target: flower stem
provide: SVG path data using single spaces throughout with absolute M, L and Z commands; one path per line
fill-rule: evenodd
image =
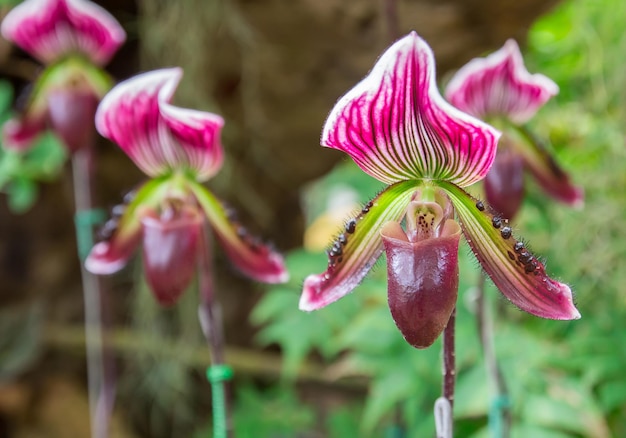
M 451 409 L 454 404 L 455 378 L 456 371 L 455 368 L 455 335 L 456 307 L 452 312 L 443 334 L 443 376 L 442 395 L 449 401 Z
M 383 11 L 385 24 L 389 42 L 395 42 L 399 37 L 399 28 L 398 19 L 397 4 L 397 0 L 383 0 Z
M 455 366 L 455 336 L 456 308 L 454 308 L 443 333 L 443 369 L 442 396 L 437 399 L 435 403 L 434 410 L 436 433 L 437 438 L 453 438 L 453 409 L 455 385 L 455 377 L 456 373 Z
M 101 284 L 98 278 L 86 270 L 83 263 L 89 251 L 93 245 L 93 226 L 101 221 L 102 212 L 93 209 L 92 184 L 93 150 L 89 143 L 74 153 L 72 160 L 72 167 L 75 209 L 75 221 L 78 251 L 81 262 L 81 275 L 84 300 L 86 348 L 89 400 L 92 438 L 107 438 L 109 434 L 109 421 L 113 407 L 115 395 L 115 378 L 112 359 L 108 353 L 107 347 L 103 341 L 103 297 L 101 291 Z
M 491 318 L 489 314 L 485 297 L 485 276 L 481 274 L 477 283 L 476 314 L 479 336 L 488 376 L 493 383 L 495 387 L 496 396 L 493 400 L 489 413 L 489 424 L 492 432 L 492 436 L 499 438 L 506 438 L 510 437 L 511 419 L 510 404 L 508 390 L 503 374 L 496 357 L 493 342 L 493 326 Z
M 203 239 L 200 245 L 198 267 L 198 278 L 200 301 L 198 313 L 203 332 L 208 344 L 211 358 L 211 364 L 207 370 L 207 378 L 211 384 L 212 390 L 213 426 L 213 438 L 229 438 L 233 436 L 233 426 L 229 406 L 227 381 L 232 378 L 232 369 L 225 364 L 224 353 L 224 339 L 221 309 L 214 298 L 214 288 L 212 250 L 212 241 L 210 231 L 205 222 L 204 226 Z
M 443 376 L 442 389 L 442 396 L 437 399 L 434 406 L 434 411 L 436 434 L 437 438 L 453 438 L 453 408 L 455 384 L 455 334 L 456 308 L 454 308 L 443 333 L 443 363 L 442 372 Z

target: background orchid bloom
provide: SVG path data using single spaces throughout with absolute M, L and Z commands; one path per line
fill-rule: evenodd
M 96 127 L 100 134 L 116 143 L 150 179 L 139 188 L 127 201 L 125 205 L 116 207 L 113 212 L 114 216 L 104 227 L 104 240 L 94 246 L 86 261 L 87 270 L 97 274 L 112 274 L 124 266 L 139 243 L 143 241 L 143 262 L 148 282 L 160 304 L 172 305 L 189 284 L 193 276 L 205 221 L 209 224 L 231 260 L 243 273 L 256 280 L 270 283 L 285 282 L 288 276 L 281 256 L 248 234 L 218 199 L 201 184 L 216 174 L 222 165 L 223 153 L 220 138 L 223 119 L 215 114 L 176 107 L 169 103 L 182 76 L 181 68 L 171 68 L 144 73 L 119 84 L 105 96 L 96 113 Z
M 106 10 L 88 0 L 26 0 L 8 13 L 2 22 L 1 31 L 3 36 L 47 66 L 34 85 L 33 90 L 21 115 L 7 122 L 4 127 L 4 143 L 8 148 L 27 149 L 42 131 L 49 127 L 62 139 L 71 152 L 88 143 L 93 132 L 93 117 L 98 103 L 113 84 L 101 67 L 107 63 L 125 40 L 126 34 L 117 21 Z
M 502 126 L 503 132 L 495 162 L 485 180 L 485 188 L 487 199 L 491 206 L 507 217 L 513 217 L 518 210 L 524 196 L 523 170 L 527 167 L 547 193 L 559 201 L 576 206 L 583 205 L 583 191 L 571 183 L 569 177 L 557 164 L 546 148 L 523 127 L 550 98 L 558 93 L 558 86 L 549 78 L 540 74 L 530 74 L 525 67 L 518 45 L 514 40 L 508 40 L 501 49 L 486 57 L 474 59 L 459 70 L 451 80 L 446 88 L 445 95 L 449 102 L 458 108 L 474 116 Z
M 309 311 L 326 306 L 352 291 L 362 280 L 385 249 L 387 253 L 388 301 L 396 324 L 410 344 L 423 348 L 434 341 L 446 324 L 456 301 L 458 278 L 457 250 L 461 231 L 481 265 L 501 292 L 519 308 L 537 316 L 555 319 L 573 319 L 581 317 L 572 301 L 572 294 L 569 287 L 548 277 L 542 264 L 514 237 L 507 221 L 494 214 L 483 203 L 472 198 L 463 188 L 484 178 L 493 162 L 500 133 L 492 127 L 453 107 L 444 101 L 437 89 L 433 54 L 426 42 L 413 32 L 395 43 L 382 55 L 368 76 L 339 100 L 329 115 L 324 127 L 321 140 L 322 145 L 346 152 L 364 172 L 388 184 L 387 188 L 364 206 L 361 212 L 348 221 L 329 251 L 329 260 L 326 272 L 306 277 L 299 308 Z M 405 230 L 400 226 L 405 217 Z M 453 219 L 455 212 L 460 224 Z

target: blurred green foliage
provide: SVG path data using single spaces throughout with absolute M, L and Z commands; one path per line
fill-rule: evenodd
M 14 213 L 21 213 L 29 209 L 36 200 L 38 191 L 37 183 L 50 181 L 58 177 L 67 157 L 66 150 L 57 138 L 49 132 L 40 136 L 30 150 L 24 152 L 9 150 L 0 145 L 0 191 L 6 194 L 9 207 Z M 13 100 L 13 87 L 7 82 L 0 79 L 0 127 L 11 117 L 11 107 Z
M 624 213 L 626 209 L 626 158 L 624 128 L 626 121 L 626 2 L 619 0 L 574 0 L 565 2 L 535 24 L 530 33 L 525 58 L 529 70 L 547 75 L 560 85 L 560 94 L 541 110 L 529 128 L 548 140 L 562 165 L 586 191 L 585 209 L 576 211 L 547 199 L 537 186 L 529 185 L 526 203 L 514 226 L 531 244 L 535 252 L 545 257 L 550 274 L 572 285 L 583 319 L 572 322 L 546 321 L 517 311 L 489 285 L 490 307 L 496 311 L 495 332 L 496 350 L 511 392 L 513 419 L 512 437 L 557 438 L 626 436 L 626 344 L 622 341 L 626 328 L 626 301 L 620 286 L 626 283 L 626 270 L 622 269 L 626 254 Z M 279 344 L 285 356 L 285 376 L 295 376 L 299 364 L 311 357 L 325 362 L 338 378 L 368 376 L 368 395 L 361 408 L 353 407 L 360 430 L 349 436 L 381 436 L 392 425 L 401 425 L 409 436 L 434 436 L 432 408 L 441 386 L 440 341 L 427 350 L 417 351 L 406 344 L 392 322 L 386 303 L 385 271 L 382 262 L 354 293 L 321 310 L 308 314 L 296 310 L 304 276 L 323 271 L 326 261 L 324 254 L 297 250 L 286 259 L 292 274 L 291 283 L 271 288 L 252 313 L 252 321 L 261 327 L 257 340 L 263 345 Z M 493 389 L 488 382 L 478 341 L 473 312 L 473 288 L 480 271 L 466 247 L 461 252 L 461 279 L 457 331 L 457 397 L 455 405 L 455 436 L 478 438 L 490 436 L 487 417 L 493 401 Z M 363 204 L 377 192 L 376 182 L 346 161 L 303 195 L 310 222 L 322 214 L 330 196 L 348 185 Z

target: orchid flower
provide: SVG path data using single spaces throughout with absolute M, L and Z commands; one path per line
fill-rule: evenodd
M 224 119 L 215 114 L 176 107 L 170 103 L 182 75 L 180 67 L 144 73 L 120 83 L 107 94 L 98 107 L 95 122 L 99 133 L 117 144 L 140 169 L 151 179 L 139 187 L 126 203 L 113 209 L 113 218 L 103 226 L 104 239 L 92 248 L 85 265 L 90 272 L 97 274 L 111 274 L 122 268 L 128 261 L 137 246 L 142 242 L 144 268 L 148 282 L 158 301 L 164 305 L 172 305 L 191 282 L 204 231 L 204 223 L 208 223 L 234 265 L 251 278 L 268 283 L 285 282 L 287 276 L 282 257 L 257 239 L 249 235 L 233 215 L 202 183 L 216 174 L 222 166 L 223 154 L 220 137 Z
M 548 277 L 542 263 L 527 250 L 522 242 L 514 237 L 508 221 L 495 214 L 482 202 L 473 198 L 463 188 L 483 179 L 493 163 L 500 134 L 496 129 L 453 107 L 443 100 L 437 89 L 433 54 L 426 42 L 413 32 L 395 43 L 381 56 L 369 74 L 337 102 L 328 117 L 322 133 L 321 145 L 346 152 L 363 171 L 389 185 L 348 221 L 328 252 L 329 261 L 325 272 L 305 278 L 300 304 L 301 310 L 310 311 L 326 306 L 351 292 L 361 281 L 384 251 L 387 255 L 388 303 L 396 324 L 408 342 L 419 349 L 433 343 L 445 327 L 456 303 L 458 283 L 458 246 L 462 234 L 479 262 L 501 292 L 520 309 L 541 317 L 565 320 L 581 317 L 573 303 L 570 287 Z
M 32 92 L 21 115 L 8 121 L 4 127 L 4 143 L 7 147 L 20 150 L 28 149 L 40 133 L 49 127 L 61 138 L 70 151 L 75 151 L 89 141 L 93 131 L 93 118 L 98 102 L 112 86 L 110 78 L 102 69 L 125 40 L 126 34 L 117 21 L 106 10 L 88 0 L 26 0 L 8 13 L 2 22 L 0 29 L 4 37 L 44 64 L 45 68 L 34 84 Z
M 581 206 L 583 201 L 583 191 L 572 184 L 569 177 L 559 166 L 547 150 L 524 126 L 550 98 L 558 93 L 558 85 L 542 74 L 530 74 L 525 67 L 518 45 L 514 40 L 508 40 L 502 48 L 485 58 L 476 58 L 460 69 L 450 81 L 445 92 L 446 99 L 457 108 L 474 116 L 503 126 L 504 133 L 495 162 L 485 179 L 486 198 L 492 207 L 510 219 L 518 211 L 524 195 L 523 169 L 528 169 L 547 194 L 560 201 L 575 206 Z

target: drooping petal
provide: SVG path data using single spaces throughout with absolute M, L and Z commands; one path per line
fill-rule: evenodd
M 383 246 L 380 231 L 384 224 L 390 221 L 400 221 L 405 214 L 407 206 L 416 188 L 414 182 L 408 181 L 395 184 L 387 188 L 365 206 L 357 216 L 346 223 L 345 230 L 337 238 L 328 253 L 329 259 L 327 270 L 321 274 L 311 275 L 305 279 L 299 306 L 301 310 L 310 311 L 324 307 L 351 292 L 362 280 L 372 267 L 383 251 Z
M 417 348 L 426 348 L 434 342 L 445 328 L 455 307 L 458 293 L 458 248 L 461 232 L 459 225 L 453 220 L 448 219 L 443 226 L 443 231 L 440 236 L 417 241 L 409 241 L 397 222 L 389 222 L 382 228 L 381 233 L 387 258 L 388 288 L 388 302 L 394 321 L 408 343 Z
M 339 100 L 329 115 L 324 127 L 321 140 L 321 145 L 344 151 L 368 174 L 386 183 L 392 183 L 402 180 L 427 178 L 447 180 L 462 186 L 467 186 L 483 178 L 491 165 L 495 155 L 499 132 L 490 126 L 456 109 L 443 100 L 437 88 L 433 53 L 425 41 L 413 32 L 392 45 L 380 58 L 368 76 Z
M 571 181 L 569 176 L 558 164 L 554 158 L 541 142 L 527 130 L 522 127 L 517 127 L 517 131 L 520 135 L 519 141 L 510 142 L 517 152 L 523 157 L 525 165 L 548 195 L 561 202 L 576 207 L 582 207 L 584 200 L 584 193 L 583 189 L 574 185 Z
M 45 64 L 50 64 L 69 54 L 79 54 L 88 58 L 95 64 L 101 66 L 106 64 L 125 40 L 126 34 L 116 19 L 100 6 L 85 0 L 26 0 L 17 6 L 6 15 L 1 26 L 2 35 Z
M 288 273 L 284 264 L 283 257 L 268 246 L 263 244 L 256 238 L 248 234 L 245 229 L 240 225 L 219 200 L 202 185 L 195 183 L 190 183 L 190 187 L 204 211 L 209 222 L 218 239 L 231 261 L 242 273 L 255 280 L 267 283 L 282 283 L 288 281 Z
M 99 133 L 117 143 L 142 171 L 152 177 L 166 174 L 174 170 L 192 172 L 199 181 L 207 180 L 221 168 L 223 157 L 220 134 L 224 122 L 220 116 L 210 113 L 175 107 L 170 104 L 174 92 L 182 76 L 182 68 L 172 68 L 153 71 L 136 76 L 117 85 L 101 102 L 96 115 L 96 126 Z
M 155 209 L 163 197 L 167 189 L 167 185 L 162 180 L 156 179 L 148 182 L 141 186 L 132 200 L 125 208 L 122 214 L 111 218 L 104 226 L 106 236 L 104 240 L 96 244 L 92 249 L 85 262 L 86 269 L 95 274 L 105 275 L 115 273 L 124 267 L 132 255 L 140 240 L 141 234 L 141 209 Z
M 524 186 L 524 162 L 521 156 L 508 148 L 501 148 L 498 153 L 495 160 L 484 181 L 485 196 L 490 206 L 504 217 L 511 219 L 516 215 L 519 210 L 523 200 L 525 191 Z
M 495 117 L 504 117 L 518 124 L 526 123 L 552 96 L 558 94 L 558 86 L 549 78 L 541 74 L 530 74 L 526 68 L 518 46 L 515 40 L 509 39 L 501 49 L 484 58 L 475 58 L 459 70 L 450 81 L 445 91 L 445 95 L 450 103 L 461 110 L 480 118 Z
M 150 288 L 161 305 L 170 306 L 174 304 L 190 284 L 196 269 L 196 263 L 202 231 L 203 218 L 199 211 L 189 208 L 184 208 L 176 217 L 164 219 L 153 213 L 144 215 L 141 220 L 143 241 L 142 246 L 144 271 Z
M 14 118 L 7 121 L 2 128 L 3 146 L 9 149 L 18 150 L 26 150 L 32 145 L 35 140 L 46 128 L 46 119 L 45 114 L 39 115 L 35 114 L 30 117 L 22 118 Z
M 447 192 L 454 205 L 467 241 L 485 271 L 497 287 L 511 302 L 524 311 L 543 318 L 567 320 L 580 318 L 580 314 L 574 305 L 570 287 L 551 278 L 546 274 L 544 265 L 525 248 L 523 243 L 514 238 L 507 221 L 489 212 L 483 203 L 474 199 L 461 188 L 445 181 L 438 184 Z

